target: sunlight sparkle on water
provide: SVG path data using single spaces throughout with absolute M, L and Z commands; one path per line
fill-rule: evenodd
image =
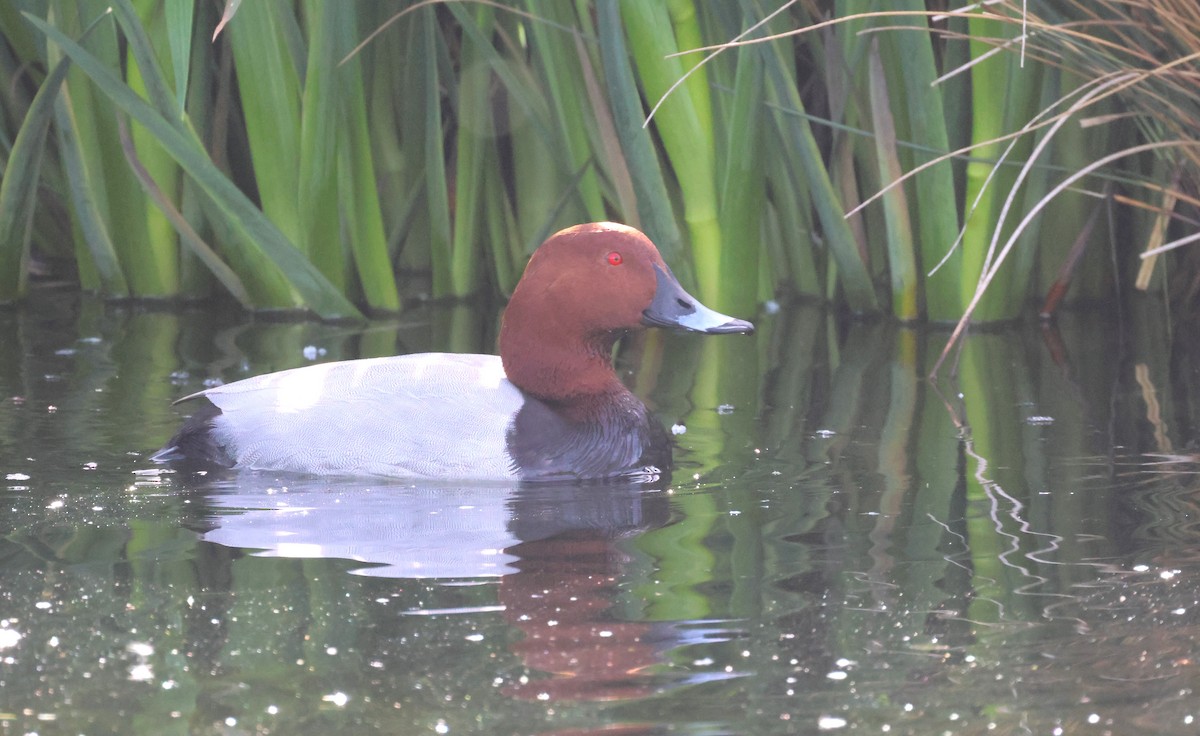
M 138 664 L 130 669 L 129 680 L 139 682 L 146 682 L 154 679 L 153 671 L 151 666 L 147 664 Z
M 6 627 L 0 629 L 0 650 L 10 648 L 16 645 L 22 637 L 20 633 Z
M 140 657 L 148 657 L 154 654 L 154 649 L 151 644 L 144 642 L 130 642 L 125 649 L 131 653 Z
M 818 720 L 818 728 L 821 730 L 830 730 L 844 728 L 847 724 L 846 719 L 834 716 L 821 716 Z
M 322 701 L 332 703 L 339 707 L 344 707 L 347 703 L 349 699 L 349 696 L 339 691 L 331 694 L 328 694 L 322 697 Z

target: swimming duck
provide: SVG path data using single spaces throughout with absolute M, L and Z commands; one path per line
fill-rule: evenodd
M 647 327 L 665 327 L 708 334 L 753 333 L 753 324 L 711 311 L 683 289 L 649 238 L 631 226 L 602 222 L 570 227 L 551 236 L 532 255 L 503 315 L 499 337 L 499 356 L 435 353 L 333 362 L 271 373 L 200 391 L 178 400 L 205 402 L 153 457 L 155 461 L 322 475 L 498 481 L 560 481 L 652 477 L 670 469 L 671 443 L 662 426 L 619 380 L 612 366 L 613 345 L 624 334 Z

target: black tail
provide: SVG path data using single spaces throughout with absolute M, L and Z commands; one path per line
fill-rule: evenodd
M 213 435 L 214 419 L 221 414 L 221 410 L 207 400 L 203 400 L 203 405 L 184 422 L 167 444 L 150 457 L 153 462 L 227 468 L 233 467 L 233 460 L 223 446 L 218 443 Z

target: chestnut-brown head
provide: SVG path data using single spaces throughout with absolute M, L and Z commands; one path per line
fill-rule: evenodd
M 649 326 L 661 326 L 706 333 L 753 332 L 752 324 L 716 313 L 704 306 L 681 287 L 651 241 L 642 232 L 624 225 L 600 222 L 571 227 L 553 235 L 534 252 L 504 314 L 500 335 L 500 350 L 507 376 L 515 385 L 540 398 L 556 400 L 620 389 L 610 364 L 613 342 L 626 332 Z

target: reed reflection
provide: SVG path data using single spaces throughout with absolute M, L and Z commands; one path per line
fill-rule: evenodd
M 504 622 L 520 632 L 509 648 L 534 675 L 507 683 L 502 690 L 513 699 L 534 701 L 604 701 L 644 697 L 662 685 L 646 673 L 664 661 L 664 653 L 684 643 L 688 633 L 668 623 L 643 621 L 624 615 L 621 595 L 628 587 L 633 552 L 622 541 L 668 525 L 671 513 L 669 497 L 662 485 L 513 486 L 509 487 L 434 486 L 330 487 L 326 485 L 256 486 L 242 474 L 233 485 L 210 494 L 208 501 L 213 510 L 201 539 L 227 547 L 253 550 L 255 556 L 290 558 L 341 558 L 363 563 L 352 572 L 377 578 L 418 579 L 452 586 L 492 579 Z M 454 613 L 433 605 L 408 614 Z

